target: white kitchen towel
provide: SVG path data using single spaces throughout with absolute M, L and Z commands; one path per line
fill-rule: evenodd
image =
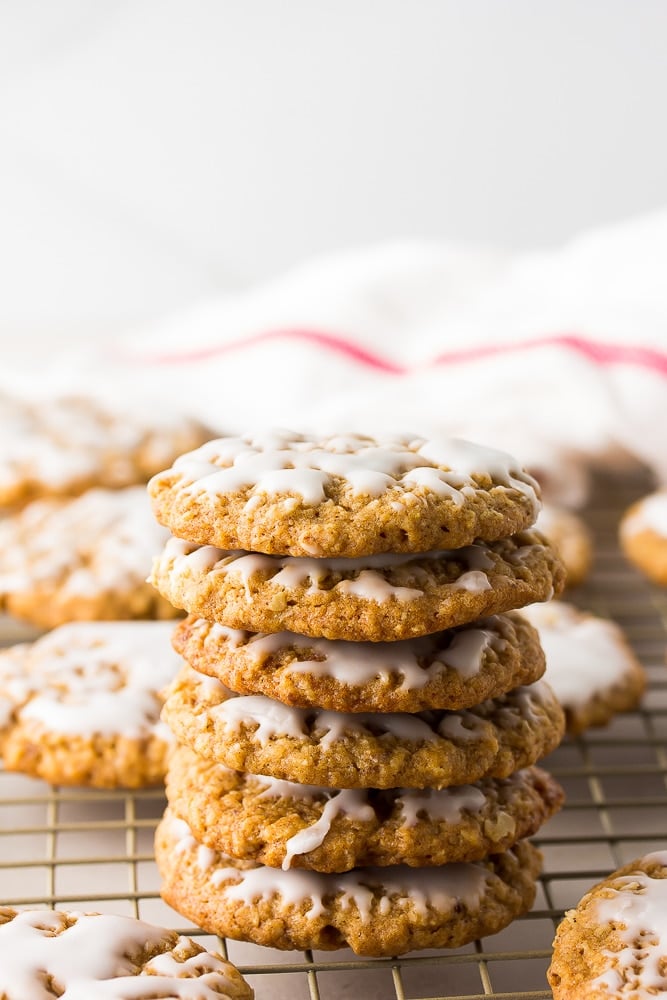
M 404 243 L 362 249 L 314 260 L 271 282 L 213 298 L 151 327 L 88 348 L 86 359 L 69 356 L 61 367 L 73 383 L 85 373 L 86 385 L 103 394 L 157 398 L 160 405 L 190 411 L 221 433 L 272 425 L 301 429 L 451 433 L 507 448 L 543 477 L 553 498 L 575 504 L 584 498 L 587 470 L 593 462 L 645 461 L 667 483 L 667 211 L 583 236 L 559 250 L 512 256 L 436 244 Z

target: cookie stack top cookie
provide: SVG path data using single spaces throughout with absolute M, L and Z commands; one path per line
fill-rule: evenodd
M 539 503 L 536 483 L 510 455 L 457 439 L 391 437 L 381 440 L 359 435 L 336 436 L 315 441 L 289 431 L 216 439 L 177 459 L 172 468 L 155 476 L 148 485 L 157 519 L 178 536 L 199 543 L 277 555 L 324 557 L 354 557 L 385 553 L 411 553 L 469 545 L 477 539 L 488 542 L 503 538 L 531 525 L 537 517 Z

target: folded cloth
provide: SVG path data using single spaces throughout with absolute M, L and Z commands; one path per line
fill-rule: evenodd
M 575 504 L 585 497 L 586 471 L 593 462 L 643 461 L 652 467 L 658 480 L 667 482 L 667 280 L 667 215 L 666 211 L 582 236 L 559 250 L 512 256 L 425 243 L 407 243 L 367 248 L 314 260 L 269 283 L 207 301 L 185 313 L 125 336 L 113 351 L 114 364 L 131 382 L 167 394 L 209 425 L 230 432 L 268 424 L 319 430 L 446 432 L 510 449 L 542 477 L 553 500 Z

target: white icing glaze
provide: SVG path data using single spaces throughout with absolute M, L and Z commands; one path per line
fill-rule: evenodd
M 627 516 L 622 522 L 621 529 L 624 536 L 629 537 L 638 533 L 649 530 L 666 539 L 667 539 L 667 490 L 660 490 L 642 499 L 632 514 Z
M 422 444 L 419 449 L 420 454 L 429 460 L 439 465 L 447 465 L 457 470 L 462 478 L 459 484 L 470 487 L 474 483 L 462 481 L 482 472 L 488 474 L 496 481 L 523 494 L 530 503 L 536 517 L 540 507 L 539 490 L 536 480 L 523 469 L 515 458 L 506 452 L 456 438 L 438 437 Z
M 121 591 L 144 582 L 152 558 L 163 546 L 170 534 L 153 519 L 144 487 L 131 487 L 120 490 L 91 490 L 76 499 L 63 502 L 39 501 L 29 505 L 17 514 L 0 521 L 0 594 L 34 589 L 43 583 L 52 586 L 57 583 L 60 592 L 69 597 L 90 597 L 105 592 Z
M 452 585 L 456 589 L 460 589 L 475 593 L 484 592 L 492 589 L 491 583 L 486 575 L 479 571 L 469 571 L 461 575 Z
M 381 643 L 349 642 L 319 639 L 310 639 L 286 632 L 251 635 L 246 644 L 247 651 L 258 663 L 262 663 L 271 655 L 286 647 L 311 649 L 317 657 L 296 661 L 287 668 L 288 673 L 301 673 L 333 678 L 348 685 L 359 686 L 378 678 L 386 680 L 400 675 L 402 690 L 417 690 L 447 669 L 452 669 L 464 679 L 469 679 L 479 673 L 486 650 L 492 645 L 499 647 L 503 642 L 494 629 L 494 619 L 485 620 L 485 628 L 473 627 L 454 633 L 448 646 L 442 650 L 443 634 L 402 641 Z M 238 648 L 249 634 L 219 626 L 212 626 L 211 637 L 224 637 L 233 648 Z M 420 667 L 420 659 L 426 664 Z
M 547 604 L 533 605 L 520 612 L 538 631 L 546 659 L 546 678 L 561 703 L 567 708 L 579 708 L 620 682 L 634 666 L 634 657 L 625 642 L 622 631 L 614 622 L 583 613 L 565 602 L 552 601 Z
M 320 817 L 315 823 L 290 838 L 286 843 L 286 851 L 282 866 L 283 870 L 289 870 L 294 856 L 304 854 L 317 848 L 322 844 L 331 827 L 333 820 L 341 814 L 364 821 L 371 821 L 374 817 L 374 809 L 365 801 L 366 795 L 364 790 L 347 789 L 337 791 L 325 804 Z
M 307 852 L 321 845 L 335 816 L 344 815 L 363 822 L 372 820 L 375 812 L 369 803 L 368 789 L 346 789 L 342 790 L 320 786 L 305 785 L 265 776 L 253 776 L 253 781 L 265 788 L 259 793 L 258 798 L 275 798 L 303 800 L 323 798 L 327 800 L 323 814 L 327 812 L 325 824 L 320 821 L 289 840 L 290 857 Z M 459 821 L 463 812 L 478 813 L 487 801 L 487 795 L 477 785 L 464 785 L 437 790 L 405 789 L 396 789 L 396 803 L 403 816 L 404 826 L 409 827 L 416 825 L 420 815 L 425 815 L 432 819 L 451 823 Z M 517 772 L 505 782 L 522 780 L 524 772 Z M 317 840 L 311 843 L 310 836 L 317 826 Z M 301 846 L 307 843 L 305 833 L 309 835 L 308 846 Z M 290 866 L 283 863 L 283 869 Z
M 307 593 L 315 593 L 328 589 L 358 596 L 365 600 L 381 603 L 389 599 L 407 601 L 420 597 L 424 589 L 394 585 L 385 578 L 383 571 L 411 563 L 412 576 L 425 578 L 425 564 L 432 561 L 455 561 L 463 566 L 460 575 L 449 584 L 453 588 L 478 592 L 491 589 L 491 585 L 483 570 L 490 569 L 495 565 L 487 546 L 477 544 L 453 550 L 437 550 L 417 554 L 384 554 L 355 558 L 314 559 L 309 557 L 288 557 L 224 550 L 211 546 L 200 546 L 172 537 L 165 546 L 162 555 L 155 560 L 152 579 L 155 583 L 159 571 L 198 577 L 203 574 L 230 575 L 239 577 L 250 600 L 252 596 L 251 579 L 259 573 L 273 586 L 286 590 L 307 586 Z M 341 574 L 344 578 L 330 588 L 325 588 L 322 583 L 332 574 Z M 520 559 L 535 546 L 529 545 L 511 555 Z
M 414 588 L 398 587 L 391 584 L 380 576 L 377 572 L 370 570 L 362 570 L 354 581 L 344 580 L 339 583 L 336 588 L 339 592 L 356 596 L 368 601 L 381 603 L 392 598 L 402 601 L 407 601 L 423 596 L 423 590 Z
M 157 955 L 145 966 L 156 975 L 137 974 L 136 956 L 145 948 L 180 948 L 186 942 L 180 937 L 174 943 L 168 939 L 169 932 L 132 918 L 111 915 L 71 914 L 77 921 L 67 928 L 64 914 L 44 910 L 20 912 L 9 922 L 0 925 L 0 995 L 8 1000 L 53 1000 L 55 993 L 47 986 L 46 977 L 51 977 L 63 992 L 58 994 L 64 1000 L 151 1000 L 158 996 L 184 1000 L 223 1000 L 227 993 L 220 991 L 230 986 L 227 963 L 211 954 L 194 956 L 183 963 L 168 954 Z M 187 978 L 182 977 L 187 969 L 191 975 Z
M 263 745 L 274 739 L 289 737 L 299 740 L 306 738 L 315 739 L 325 750 L 350 733 L 378 737 L 386 734 L 404 742 L 419 744 L 436 741 L 439 736 L 452 741 L 468 743 L 489 736 L 489 725 L 499 723 L 511 727 L 523 719 L 535 724 L 541 719 L 537 709 L 553 700 L 551 689 L 542 680 L 529 685 L 518 687 L 500 698 L 487 700 L 478 707 L 491 717 L 491 723 L 471 710 L 453 711 L 427 711 L 420 713 L 346 713 L 288 706 L 262 695 L 238 696 L 221 685 L 212 690 L 212 702 L 207 705 L 202 718 L 209 714 L 231 732 L 239 732 L 245 727 L 256 726 L 251 739 Z M 201 683 L 210 680 L 189 666 L 187 671 L 194 689 L 195 699 L 200 702 L 204 701 Z
M 416 825 L 420 814 L 424 814 L 431 819 L 454 823 L 460 820 L 463 812 L 479 813 L 487 802 L 487 797 L 481 789 L 473 785 L 467 785 L 435 790 L 431 789 L 423 790 L 409 789 L 401 791 L 397 798 L 397 802 L 401 808 L 405 825 L 409 827 Z
M 36 721 L 52 732 L 84 736 L 121 734 L 131 739 L 151 734 L 169 739 L 168 730 L 159 720 L 162 703 L 161 691 L 173 678 L 183 661 L 172 650 L 170 640 L 171 622 L 79 622 L 61 626 L 29 645 L 25 645 L 0 653 L 0 691 L 16 722 Z
M 342 479 L 352 494 L 378 497 L 398 488 L 409 491 L 418 488 L 450 499 L 458 505 L 479 489 L 473 477 L 490 476 L 501 486 L 522 493 L 537 514 L 538 504 L 535 481 L 507 454 L 457 439 L 424 440 L 394 437 L 376 441 L 355 435 L 339 436 L 315 444 L 290 431 L 214 440 L 176 460 L 173 468 L 179 475 L 178 489 L 191 494 L 205 493 L 214 496 L 250 489 L 253 496 L 287 493 L 299 496 L 306 504 L 315 505 L 326 499 L 326 490 L 333 476 Z M 170 471 L 154 478 L 159 483 Z
M 252 905 L 260 900 L 271 900 L 278 895 L 285 906 L 300 906 L 305 900 L 311 903 L 306 915 L 311 919 L 321 915 L 334 900 L 343 908 L 356 907 L 362 920 L 371 920 L 374 899 L 381 915 L 394 906 L 412 907 L 419 914 L 426 914 L 430 907 L 446 911 L 460 901 L 472 909 L 480 905 L 489 875 L 484 867 L 476 863 L 446 865 L 433 869 L 416 869 L 405 866 L 395 866 L 382 869 L 360 869 L 342 874 L 325 874 L 293 869 L 286 871 L 260 866 L 241 870 L 228 864 L 229 859 L 219 854 L 216 864 L 206 873 L 211 889 L 233 901 L 237 900 L 246 905 Z M 190 842 L 191 832 L 183 838 L 181 824 L 168 828 L 173 838 L 173 850 L 179 853 L 189 853 L 195 850 Z
M 469 712 L 451 712 L 444 714 L 438 726 L 438 731 L 441 736 L 456 743 L 473 741 L 479 738 L 487 729 L 485 722 Z
M 667 991 L 667 974 L 664 969 L 664 960 L 667 953 L 667 878 L 653 878 L 642 872 L 622 877 L 621 884 L 628 889 L 611 890 L 608 898 L 598 897 L 595 902 L 595 919 L 601 924 L 624 924 L 627 928 L 616 932 L 626 946 L 619 952 L 603 951 L 615 965 L 593 981 L 591 985 L 605 986 L 615 994 L 625 985 L 631 984 L 634 991 L 641 991 L 641 995 L 661 995 Z M 667 851 L 647 855 L 646 860 L 653 860 L 667 868 Z
M 263 695 L 243 696 L 231 696 L 227 700 L 211 709 L 217 718 L 222 720 L 231 731 L 238 731 L 244 726 L 256 724 L 257 728 L 253 735 L 253 739 L 265 745 L 272 739 L 285 736 L 300 739 L 315 729 L 320 735 L 319 744 L 326 748 L 343 738 L 346 733 L 370 734 L 384 733 L 394 736 L 398 739 L 420 743 L 437 739 L 432 727 L 419 716 L 406 713 L 347 713 L 297 708 L 284 705 Z

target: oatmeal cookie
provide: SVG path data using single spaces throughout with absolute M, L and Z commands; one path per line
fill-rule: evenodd
M 297 782 L 340 788 L 442 787 L 473 782 L 483 777 L 503 777 L 532 764 L 556 748 L 562 737 L 564 722 L 562 710 L 549 686 L 543 680 L 459 712 L 435 711 L 417 714 L 397 713 L 345 713 L 289 707 L 264 696 L 236 696 L 216 680 L 185 667 L 170 686 L 162 715 L 179 741 L 205 757 L 239 770 Z
M 145 482 L 182 452 L 200 445 L 207 436 L 206 429 L 193 420 L 174 414 L 170 408 L 123 406 L 113 408 L 91 397 L 63 396 L 27 401 L 0 391 L 0 507 L 18 507 L 37 499 L 78 495 L 92 487 L 118 488 Z
M 562 788 L 539 767 L 521 770 L 504 779 L 485 779 L 475 784 L 439 789 L 336 789 L 300 784 L 238 772 L 197 756 L 186 747 L 179 747 L 171 756 L 166 789 L 173 814 L 186 821 L 199 842 L 236 858 L 258 862 L 272 867 L 301 868 L 325 872 L 340 872 L 359 867 L 405 864 L 420 867 L 475 860 L 507 850 L 519 840 L 532 835 L 563 804 Z
M 655 583 L 662 586 L 667 586 L 667 488 L 655 492 L 635 502 L 625 513 L 620 523 L 620 542 L 625 555 L 642 573 Z
M 151 618 L 172 618 L 180 615 L 170 603 L 159 596 L 146 580 L 152 559 L 165 543 L 166 532 L 153 521 L 143 487 L 130 487 L 120 490 L 91 490 L 76 498 L 35 501 L 19 512 L 0 520 L 0 609 L 42 628 L 51 628 L 69 621 L 80 620 Z
M 22 771 L 55 784 L 78 784 L 101 788 L 140 787 L 162 781 L 172 734 L 160 720 L 163 688 L 173 679 L 183 661 L 172 651 L 169 640 L 171 624 L 160 622 L 78 622 L 59 627 L 31 644 L 22 644 L 0 651 L 0 758 L 8 770 Z
M 197 616 L 234 628 L 258 632 L 292 631 L 301 635 L 356 641 L 396 641 L 439 631 L 555 596 L 563 588 L 564 576 L 560 560 L 538 532 L 525 532 L 498 542 L 417 555 L 393 554 L 352 559 L 317 559 L 273 556 L 244 552 L 229 552 L 172 538 L 154 561 L 151 582 L 167 600 Z
M 205 950 L 197 943 L 172 931 L 128 917 L 104 914 L 40 910 L 19 911 L 0 906 L 0 997 L 4 1000 L 52 1000 L 57 996 L 94 1000 L 154 1000 L 157 996 L 174 1000 L 252 1000 L 254 993 L 235 967 L 219 955 Z
M 153 477 L 149 489 L 157 518 L 176 535 L 197 543 L 278 555 L 322 557 L 351 557 L 382 553 L 409 553 L 466 546 L 478 539 L 494 541 L 531 526 L 539 510 L 537 482 L 508 454 L 457 439 L 427 439 L 394 436 L 379 440 L 354 434 L 313 440 L 291 432 L 274 432 L 253 436 L 220 438 L 178 458 L 171 468 Z
M 590 572 L 593 556 L 593 546 L 591 534 L 583 520 L 575 513 L 564 508 L 545 503 L 542 507 L 535 526 L 554 547 L 560 556 L 565 568 L 567 587 L 579 586 L 586 579 Z
M 171 906 L 209 932 L 277 948 L 330 950 L 348 946 L 358 954 L 370 956 L 394 955 L 421 948 L 459 947 L 481 936 L 495 933 L 531 907 L 542 860 L 538 850 L 525 841 L 504 853 L 482 861 L 421 869 L 399 866 L 359 869 L 341 874 L 281 870 L 231 859 L 197 843 L 188 826 L 168 812 L 156 832 L 156 858 L 163 880 L 162 895 Z
M 591 889 L 574 909 L 567 913 L 556 934 L 553 957 L 548 976 L 555 1000 L 640 1000 L 667 994 L 667 969 L 665 959 L 667 952 L 667 851 L 649 854 L 621 868 Z
M 525 608 L 520 612 L 538 631 L 547 661 L 546 678 L 565 710 L 567 731 L 576 735 L 593 726 L 606 725 L 618 712 L 629 711 L 637 707 L 646 686 L 645 672 L 617 624 L 582 611 L 564 602 L 554 601 Z
M 518 613 L 478 620 L 472 625 L 419 638 L 389 643 L 360 643 L 308 638 L 291 633 L 254 633 L 232 629 L 192 616 L 177 625 L 173 638 L 174 648 L 198 671 L 217 678 L 238 694 L 263 694 L 289 705 L 353 712 L 418 712 L 429 708 L 460 709 L 502 694 L 512 688 L 538 680 L 544 672 L 544 656 L 535 630 Z

